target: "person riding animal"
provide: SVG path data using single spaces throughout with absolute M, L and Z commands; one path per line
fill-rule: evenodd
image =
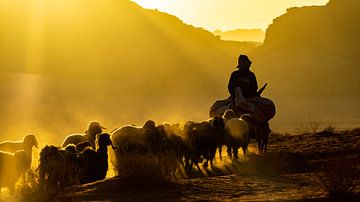
M 252 131 L 252 137 L 257 139 L 260 153 L 266 152 L 266 147 L 268 142 L 268 138 L 271 131 L 268 122 L 270 120 L 275 116 L 275 104 L 269 99 L 260 96 L 267 86 L 266 83 L 259 91 L 255 74 L 250 69 L 252 63 L 247 55 L 240 55 L 238 59 L 238 70 L 232 73 L 230 79 L 228 86 L 228 90 L 231 96 L 227 99 L 217 101 L 211 106 L 209 114 L 211 118 L 216 117 L 222 117 L 227 110 L 232 110 L 238 118 L 243 114 L 250 114 L 251 118 L 247 120 Z
M 260 122 L 267 122 L 265 115 L 252 103 L 247 101 L 246 99 L 257 100 L 265 89 L 267 85 L 266 83 L 258 92 L 258 86 L 255 74 L 250 70 L 251 65 L 252 63 L 249 58 L 245 55 L 240 55 L 238 61 L 238 67 L 237 65 L 238 70 L 233 72 L 231 75 L 228 86 L 228 90 L 231 96 L 231 107 L 238 116 L 242 114 L 247 113 L 251 114 L 255 119 Z

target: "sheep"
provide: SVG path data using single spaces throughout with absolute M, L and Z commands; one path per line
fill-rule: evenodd
M 144 127 L 139 127 L 131 126 L 127 125 L 113 131 L 112 135 L 111 135 L 113 143 L 119 147 L 118 151 L 125 152 L 136 152 L 141 151 L 145 152 L 146 148 L 145 142 L 144 142 L 142 137 L 141 137 L 144 131 Z M 115 156 L 116 155 L 120 152 L 115 152 Z
M 92 144 L 88 141 L 84 142 L 83 142 L 76 145 L 76 152 L 80 153 L 81 152 L 85 150 L 85 149 L 89 147 L 92 148 L 91 145 Z
M 180 165 L 185 166 L 183 160 L 185 156 L 189 156 L 190 152 L 189 148 L 180 134 L 181 134 L 181 132 L 178 124 L 173 125 L 171 124 L 165 123 L 165 124 L 157 126 L 162 138 L 162 142 L 158 144 L 164 144 L 158 146 L 162 151 L 163 152 L 168 155 L 174 155 L 174 157 L 177 161 L 179 166 Z
M 225 143 L 227 147 L 227 152 L 229 157 L 231 158 L 238 159 L 238 149 L 241 147 L 244 153 L 245 156 L 246 154 L 248 145 L 250 140 L 249 127 L 248 123 L 243 119 L 249 119 L 250 114 L 245 114 L 240 117 L 241 118 L 236 118 L 235 113 L 231 110 L 227 110 L 224 115 L 223 117 L 225 121 Z
M 1 191 L 1 187 L 8 187 L 9 190 L 11 194 L 13 194 L 15 189 L 15 183 L 17 182 L 21 175 L 23 175 L 29 167 L 30 163 L 27 152 L 23 150 L 19 150 L 21 151 L 16 151 L 14 154 L 6 152 L 0 152 L 0 193 Z
M 254 120 L 249 116 L 243 117 L 243 119 L 249 124 L 251 136 L 253 137 L 253 135 L 256 139 L 258 143 L 258 149 L 260 153 L 267 153 L 267 147 L 270 133 L 271 133 L 270 127 L 268 122 L 258 122 Z
M 84 171 L 83 175 L 80 178 L 80 180 L 81 184 L 93 182 L 105 179 L 108 168 L 108 151 L 107 147 L 110 146 L 114 149 L 116 149 L 113 145 L 113 144 L 108 133 L 104 133 L 99 136 L 97 141 L 98 145 L 98 147 L 97 151 L 95 151 L 89 148 L 86 149 L 78 155 L 80 166 Z
M 72 144 L 76 145 L 86 141 L 90 142 L 93 149 L 95 149 L 95 143 L 96 135 L 102 133 L 102 130 L 105 130 L 106 128 L 100 125 L 100 123 L 96 121 L 93 121 L 89 123 L 88 128 L 85 133 L 86 134 L 76 134 L 68 135 L 63 142 L 61 146 L 61 147 L 65 147 L 70 144 Z
M 43 190 L 52 189 L 62 187 L 81 184 L 79 178 L 81 171 L 77 158 L 76 147 L 72 144 L 63 149 L 53 146 L 46 146 L 41 150 L 40 155 L 40 162 L 39 166 L 37 170 L 39 173 L 39 183 Z
M 223 119 L 220 117 L 216 117 L 208 121 L 205 121 L 200 123 L 188 122 L 185 126 L 184 133 L 185 131 L 185 141 L 191 150 L 190 156 L 186 156 L 186 165 L 189 170 L 194 162 L 196 166 L 200 170 L 198 163 L 200 163 L 202 156 L 206 161 L 203 166 L 207 167 L 209 161 L 212 168 L 213 166 L 213 161 L 215 157 L 216 150 L 219 146 L 223 144 L 224 138 L 224 129 L 225 124 Z M 191 161 L 189 166 L 189 160 Z
M 149 120 L 142 127 L 128 126 L 121 127 L 112 134 L 112 139 L 114 143 L 120 147 L 115 153 L 116 165 L 117 171 L 120 175 L 128 177 L 137 177 L 141 176 L 145 178 L 166 179 L 174 177 L 177 169 L 179 166 L 183 158 L 183 148 L 185 144 L 183 140 L 179 135 L 173 133 L 168 129 L 172 126 L 169 124 L 156 126 L 154 121 Z
M 245 116 L 241 118 L 246 121 L 248 123 L 249 129 L 249 134 L 250 138 L 254 138 L 257 140 L 258 144 L 258 148 L 260 153 L 267 153 L 267 147 L 269 136 L 271 132 L 268 122 L 259 122 L 249 115 Z M 240 117 L 235 114 L 233 110 L 227 110 L 224 115 L 223 118 L 227 119 L 233 118 Z
M 31 164 L 32 158 L 32 149 L 33 147 L 38 148 L 38 142 L 35 137 L 34 135 L 30 134 L 24 136 L 22 141 L 7 141 L 0 143 L 0 151 L 8 152 L 13 153 L 20 150 L 24 150 L 27 154 L 27 156 L 30 162 L 29 167 L 26 169 L 29 169 Z

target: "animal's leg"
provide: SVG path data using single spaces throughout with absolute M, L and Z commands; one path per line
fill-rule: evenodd
M 238 148 L 236 147 L 233 148 L 233 154 L 234 152 L 233 156 L 234 154 L 234 159 L 237 160 L 238 160 Z
M 199 172 L 202 172 L 200 168 L 198 163 L 196 163 L 196 166 Z
M 203 165 L 206 169 L 208 166 L 209 159 L 206 159 L 205 163 Z
M 212 169 L 213 167 L 213 162 L 215 158 L 216 150 L 216 148 L 214 149 L 210 152 L 210 165 Z
M 261 144 L 262 141 L 260 137 L 257 137 L 258 147 L 259 153 L 262 153 L 262 142 Z
M 247 148 L 243 146 L 242 147 L 242 151 L 243 149 L 244 156 L 246 156 L 247 150 Z
M 232 157 L 232 150 L 231 146 L 228 145 L 227 148 L 227 153 L 229 158 L 231 159 Z
M 218 147 L 219 151 L 220 160 L 222 160 L 222 146 L 220 146 Z

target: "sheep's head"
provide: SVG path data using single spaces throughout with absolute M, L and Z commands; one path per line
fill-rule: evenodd
M 231 109 L 227 110 L 226 110 L 223 116 L 224 121 L 225 120 L 229 120 L 235 118 L 236 118 L 236 116 L 235 112 Z
M 224 129 L 225 125 L 224 119 L 220 117 L 215 117 L 211 119 L 210 122 L 211 127 L 219 129 Z
M 246 121 L 249 125 L 250 126 L 254 127 L 256 124 L 254 120 L 252 118 L 250 114 L 242 114 L 240 118 Z
M 221 145 L 222 145 L 225 137 L 225 123 L 223 118 L 219 117 L 215 117 L 210 120 L 211 129 L 216 130 L 218 135 L 217 136 L 218 144 Z
M 34 135 L 30 134 L 25 136 L 24 135 L 23 142 L 26 147 L 32 149 L 30 148 L 34 147 L 38 148 L 38 143 Z
M 152 120 L 148 120 L 148 122 L 147 120 L 143 126 L 143 129 L 150 130 L 152 130 L 156 128 L 156 123 Z
M 96 121 L 91 121 L 88 126 L 88 128 L 86 132 L 91 138 L 91 139 L 95 139 L 97 134 L 101 134 L 103 130 L 106 130 L 106 128 L 100 125 L 100 123 Z
M 68 153 L 76 154 L 77 150 L 76 149 L 76 145 L 72 144 L 68 144 L 70 145 L 66 146 L 65 151 L 70 152 Z
M 108 133 L 104 133 L 99 136 L 98 137 L 98 142 L 99 148 L 101 147 L 105 147 L 110 146 L 114 149 L 118 149 L 117 148 L 116 146 L 115 148 L 112 142 L 109 134 Z

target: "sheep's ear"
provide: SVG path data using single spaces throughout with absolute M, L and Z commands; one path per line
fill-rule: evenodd
M 220 126 L 220 128 L 223 124 L 221 123 L 223 123 L 223 119 L 220 117 L 216 117 L 214 118 L 210 121 L 210 123 L 211 127 Z

